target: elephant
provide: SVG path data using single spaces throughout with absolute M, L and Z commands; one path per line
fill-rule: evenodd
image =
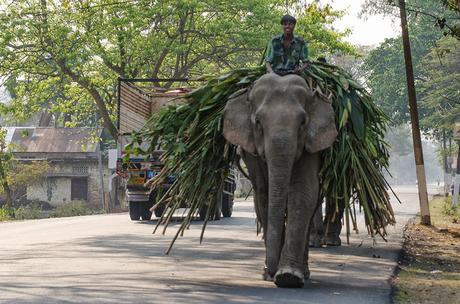
M 309 278 L 308 261 L 308 239 L 311 219 L 318 206 L 320 158 L 320 152 L 333 144 L 337 136 L 334 111 L 330 102 L 317 96 L 308 86 L 304 78 L 294 74 L 280 76 L 270 72 L 260 77 L 248 88 L 236 92 L 229 98 L 224 110 L 223 119 L 223 135 L 228 142 L 239 147 L 243 161 L 245 162 L 254 191 L 254 200 L 256 216 L 261 224 L 266 252 L 265 261 L 264 279 L 273 281 L 279 287 L 303 287 L 305 278 Z

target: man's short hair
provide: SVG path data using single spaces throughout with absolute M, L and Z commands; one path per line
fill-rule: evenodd
M 280 24 L 284 24 L 285 22 L 289 22 L 295 24 L 296 24 L 296 20 L 293 16 L 289 15 L 284 15 L 281 19 Z

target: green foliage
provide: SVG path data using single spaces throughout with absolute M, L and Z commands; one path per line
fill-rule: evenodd
M 436 47 L 432 48 L 429 54 L 422 61 L 422 69 L 424 80 L 420 85 L 420 89 L 423 113 L 421 121 L 421 126 L 426 130 L 430 130 L 432 135 L 440 139 L 444 130 L 450 131 L 454 123 L 459 121 L 460 113 L 460 71 L 458 67 L 460 66 L 460 43 L 452 37 L 446 37 L 438 41 Z
M 9 175 L 9 183 L 13 191 L 15 191 L 22 187 L 37 184 L 43 182 L 45 175 L 50 172 L 50 164 L 46 161 L 37 161 L 23 162 L 15 160 L 11 162 L 9 166 L 9 170 L 14 173 Z
M 13 158 L 13 153 L 10 148 L 4 152 L 0 148 L 0 158 L 3 154 L 3 158 L 0 162 L 0 193 L 4 193 L 10 197 L 11 204 L 16 198 L 16 193 L 25 187 L 39 183 L 43 181 L 43 177 L 50 171 L 50 167 L 47 161 L 32 161 L 28 162 L 18 161 Z
M 456 214 L 460 211 L 459 210 L 458 206 L 453 206 L 452 203 L 452 197 L 449 197 L 445 199 L 442 205 L 442 213 L 449 216 L 453 216 L 458 215 L 460 216 L 460 214 Z
M 33 202 L 27 205 L 23 206 L 22 206 L 14 210 L 14 217 L 16 220 L 37 219 L 42 218 L 42 209 L 40 203 L 37 202 Z
M 389 114 L 392 121 L 395 126 L 408 122 L 410 118 L 408 110 L 407 85 L 403 50 L 401 37 L 395 38 L 387 39 L 375 49 L 370 52 L 364 63 L 363 68 L 367 73 L 367 84 L 370 89 L 375 100 L 385 113 Z M 438 31 L 434 30 L 431 24 L 413 21 L 409 24 L 410 28 L 412 56 L 414 65 L 414 75 L 416 80 L 416 89 L 419 90 L 423 78 L 422 67 L 422 60 L 429 52 L 441 35 Z
M 53 113 L 61 113 L 59 120 L 64 124 L 64 116 L 71 117 L 70 126 L 99 124 L 100 120 L 115 139 L 116 91 L 117 77 L 134 78 L 138 77 L 165 78 L 195 77 L 210 73 L 215 74 L 227 69 L 252 65 L 257 63 L 270 37 L 280 31 L 279 19 L 285 6 L 278 0 L 232 1 L 134 0 L 123 1 L 111 0 L 73 1 L 62 0 L 54 1 L 11 1 L 0 13 L 0 75 L 8 80 L 13 98 L 12 113 L 16 118 L 23 119 L 38 111 L 46 110 Z M 298 31 L 310 41 L 312 52 L 326 53 L 338 50 L 350 52 L 351 46 L 340 40 L 348 33 L 340 33 L 331 29 L 332 22 L 341 15 L 328 7 L 321 9 L 314 5 L 302 6 L 300 0 L 292 3 L 298 7 Z M 166 87 L 171 83 L 162 83 Z
M 132 142 L 125 150 L 129 153 L 135 151 L 135 147 L 143 142 L 151 143 L 147 153 L 153 153 L 159 140 L 163 143 L 165 166 L 158 177 L 153 183 L 153 187 L 160 186 L 163 180 L 174 174 L 177 178 L 169 190 L 156 205 L 166 203 L 171 209 L 165 215 L 166 229 L 175 210 L 180 207 L 185 198 L 189 205 L 189 212 L 178 230 L 173 242 L 190 224 L 192 219 L 205 204 L 209 205 L 208 216 L 213 213 L 216 192 L 227 175 L 229 168 L 236 159 L 236 147 L 226 142 L 222 134 L 222 122 L 223 110 L 230 95 L 249 86 L 259 77 L 265 73 L 265 67 L 257 67 L 235 70 L 227 74 L 210 80 L 204 85 L 186 96 L 188 103 L 182 105 L 170 106 L 151 118 L 141 132 L 134 134 Z M 356 213 L 350 210 L 357 201 L 363 209 L 368 229 L 371 234 L 385 235 L 385 225 L 394 224 L 394 218 L 387 191 L 387 184 L 381 170 L 388 167 L 388 157 L 387 146 L 383 139 L 388 121 L 384 113 L 373 104 L 369 94 L 343 70 L 335 66 L 318 62 L 313 62 L 302 72 L 311 90 L 315 90 L 322 98 L 332 98 L 339 130 L 338 140 L 331 148 L 326 150 L 321 171 L 322 195 L 335 200 L 338 205 L 340 200 L 346 204 L 347 219 L 356 222 Z M 203 232 L 206 226 L 206 221 L 203 226 Z M 158 222 L 157 228 L 163 220 Z
M 88 209 L 87 204 L 85 201 L 72 201 L 70 202 L 63 203 L 59 205 L 58 205 L 54 211 L 50 214 L 50 217 L 65 217 L 78 216 L 90 214 L 90 210 Z
M 12 193 L 9 184 L 9 164 L 12 160 L 13 156 L 6 141 L 7 130 L 0 125 L 0 193 L 5 193 L 6 197 L 6 206 L 11 209 L 13 200 L 12 197 Z
M 416 19 L 420 17 L 424 18 L 428 22 L 434 25 L 435 29 L 445 36 L 449 35 L 459 40 L 460 40 L 460 3 L 456 0 L 406 0 L 406 9 L 409 19 Z M 363 10 L 363 13 L 374 14 L 388 14 L 399 15 L 399 0 L 365 0 L 362 6 Z
M 424 134 L 439 140 L 446 136 L 451 136 L 452 124 L 457 121 L 460 114 L 460 91 L 458 67 L 460 60 L 459 41 L 451 37 L 443 37 L 441 31 L 433 26 L 433 17 L 426 14 L 451 16 L 456 13 L 448 12 L 441 3 L 423 0 L 414 1 L 408 1 L 410 34 L 415 82 L 419 103 L 420 125 Z M 364 68 L 368 74 L 367 84 L 370 88 L 375 99 L 387 114 L 389 112 L 395 126 L 409 122 L 410 118 L 408 111 L 406 77 L 401 37 L 394 39 L 388 39 L 369 54 L 365 61 Z M 416 8 L 424 13 L 416 14 Z
M 13 216 L 13 214 L 12 209 L 5 206 L 4 206 L 0 208 L 0 222 L 5 221 L 12 220 Z

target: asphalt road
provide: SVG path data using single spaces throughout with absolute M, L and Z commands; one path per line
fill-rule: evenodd
M 418 211 L 418 197 L 414 188 L 396 188 L 403 205 L 394 202 L 398 224 L 388 229 L 389 235 L 388 242 L 368 237 L 361 225 L 361 234 L 352 236 L 348 246 L 312 249 L 310 256 L 311 278 L 303 289 L 279 289 L 272 283 L 261 280 L 264 257 L 263 243 L 255 230 L 255 216 L 251 201 L 237 201 L 233 217 L 211 223 L 206 230 L 204 244 L 199 244 L 201 222 L 197 222 L 180 238 L 169 256 L 164 255 L 178 224 L 171 225 L 165 235 L 151 235 L 156 222 L 131 222 L 127 213 L 4 223 L 0 223 L 0 303 L 354 303 L 390 303 L 390 291 L 389 279 L 392 275 L 401 246 L 402 226 Z

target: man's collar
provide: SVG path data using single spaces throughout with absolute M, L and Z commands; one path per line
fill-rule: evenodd
M 293 33 L 293 37 L 291 41 L 292 43 L 296 43 L 297 42 L 297 38 Z M 284 33 L 278 36 L 280 40 L 284 41 Z

